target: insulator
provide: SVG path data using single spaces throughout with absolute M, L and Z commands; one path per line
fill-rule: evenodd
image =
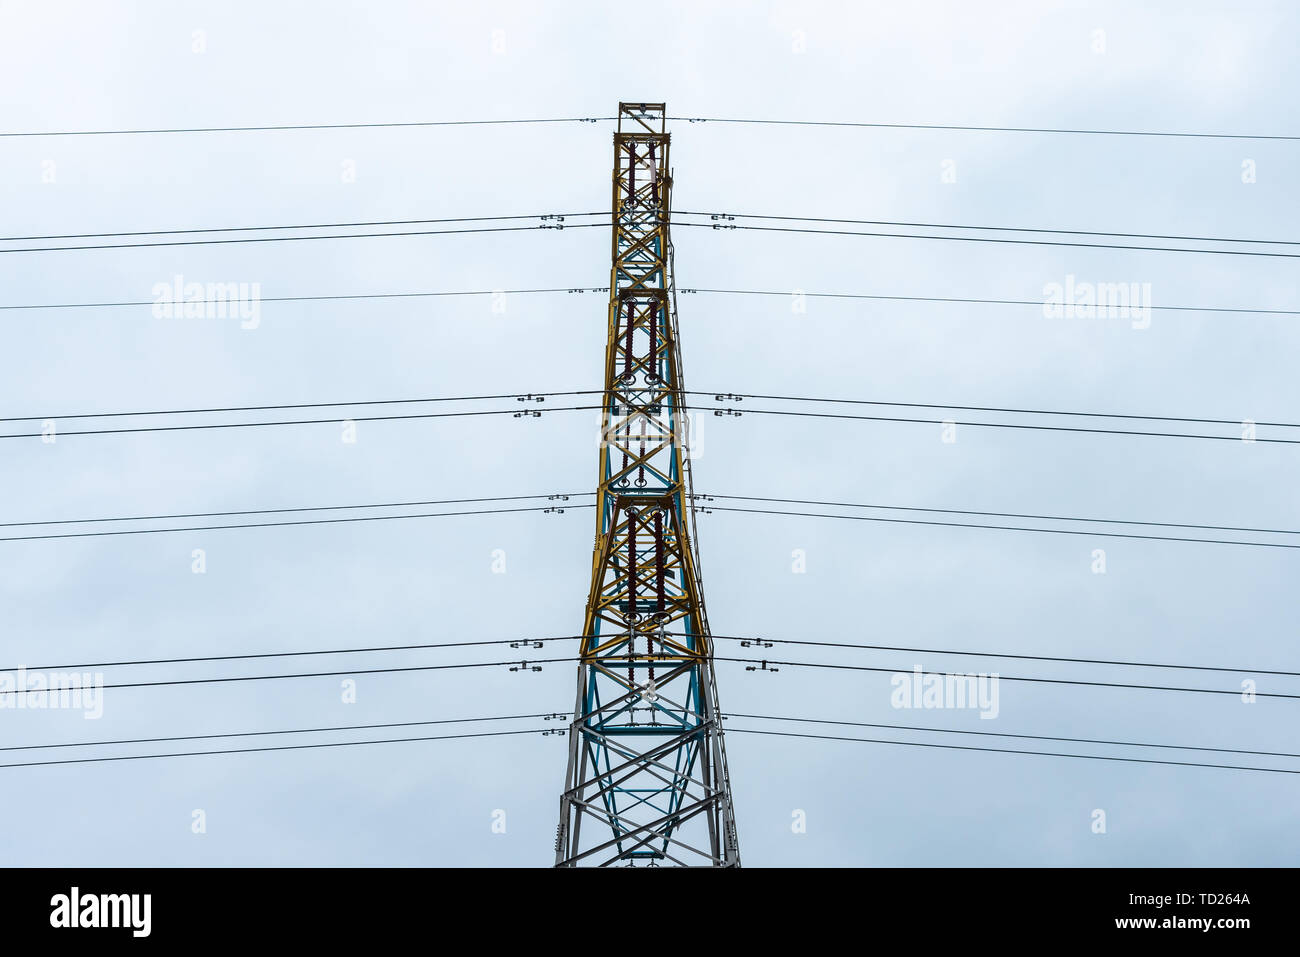
M 647 481 L 645 477 L 645 454 L 646 420 L 643 416 L 640 420 L 640 435 L 641 439 L 639 447 L 639 457 L 641 461 L 639 468 L 638 477 L 635 483 L 638 488 L 643 488 L 647 485 Z
M 636 509 L 629 509 L 627 513 L 628 519 L 628 580 L 627 584 L 628 594 L 628 621 L 635 621 L 637 617 L 636 608 L 636 596 L 637 580 L 636 576 L 637 560 L 636 527 L 637 515 Z
M 626 323 L 627 323 L 625 346 L 623 381 L 631 383 L 633 377 L 632 369 L 633 357 L 634 308 L 634 302 L 629 299 L 627 305 Z
M 635 142 L 628 144 L 629 160 L 629 174 L 628 201 L 629 205 L 633 205 L 635 197 L 635 174 L 637 158 Z
M 652 309 L 650 320 L 649 334 L 650 338 L 649 369 L 649 376 L 651 380 L 657 381 L 660 377 L 658 373 L 659 366 L 658 361 L 658 328 L 659 306 L 657 303 Z
M 655 145 L 653 141 L 649 144 L 649 160 L 650 166 L 652 206 L 658 208 L 660 204 L 658 199 L 659 183 L 656 175 L 657 169 L 655 150 Z
M 656 510 L 654 529 L 656 544 L 656 611 L 662 613 L 665 609 L 665 545 L 663 529 L 663 520 L 664 514 L 662 510 Z

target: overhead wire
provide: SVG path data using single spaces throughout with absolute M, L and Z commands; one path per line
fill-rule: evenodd
M 710 634 L 710 639 L 733 641 L 761 646 L 788 645 L 876 651 L 894 651 L 969 657 L 980 657 L 1143 668 L 1208 671 L 1295 677 L 1300 677 L 1300 672 L 1249 668 L 1233 666 L 1210 666 L 1180 663 L 1165 663 L 1109 659 L 1094 659 L 1073 657 L 918 647 L 839 642 L 831 642 L 771 637 L 724 635 Z
M 1128 130 L 1093 128 L 1062 128 L 838 121 L 797 119 L 681 116 L 665 116 L 673 122 L 814 127 L 921 130 L 936 131 L 1021 133 L 1112 136 L 1291 141 L 1300 141 L 1300 136 L 1279 134 L 1252 134 L 1182 131 Z M 17 131 L 0 132 L 0 137 L 89 136 L 202 133 L 373 129 L 550 124 L 614 122 L 619 117 L 582 117 L 372 122 L 321 124 L 243 125 L 217 127 L 168 127 L 95 130 Z
M 1260 250 L 1241 250 L 1103 243 L 1084 243 L 1016 238 L 928 235 L 913 233 L 819 229 L 799 227 L 684 222 L 674 221 L 673 225 L 682 227 L 837 236 L 852 236 L 1002 244 L 1156 252 L 1188 253 L 1294 259 L 1300 259 L 1300 254 Z
M 1007 749 L 982 746 L 950 744 L 826 735 L 733 727 L 728 729 L 727 733 L 755 734 L 795 738 L 891 745 L 977 752 L 1027 755 L 1144 764 L 1290 774 L 1300 774 L 1300 769 L 1287 769 L 1217 764 L 1205 762 L 1175 761 L 1162 759 L 1040 751 L 1020 749 Z
M 516 666 L 524 662 L 523 657 L 503 661 L 421 665 L 303 673 L 246 675 L 109 683 L 94 686 L 96 691 L 115 689 L 166 687 L 311 678 L 382 674 L 413 673 L 418 672 Z M 557 658 L 527 658 L 525 662 L 529 665 L 579 661 L 579 658 L 570 656 Z M 0 689 L 1 696 L 48 693 L 43 689 Z M 52 694 L 61 692 L 48 691 Z
M 174 520 L 186 518 L 228 517 L 246 515 L 281 514 L 307 512 L 392 508 L 542 499 L 564 501 L 574 498 L 594 496 L 596 492 L 573 492 L 569 493 L 545 493 L 524 495 L 395 502 L 318 506 L 308 506 L 144 515 L 74 519 L 43 520 L 27 522 L 0 522 L 0 528 L 59 525 L 72 525 L 130 521 Z
M 1248 244 L 1300 246 L 1300 241 L 1253 239 L 1175 234 L 1160 234 L 1097 230 L 1005 226 L 860 219 L 722 212 L 673 210 L 672 215 L 709 217 L 716 222 L 738 219 L 824 223 L 829 224 L 892 226 L 917 228 L 1028 233 L 1152 239 Z
M 678 288 L 681 294 L 747 295 L 788 298 L 796 292 L 805 298 L 881 301 L 922 302 L 957 304 L 1043 306 L 1045 301 L 1001 298 L 952 297 L 850 293 L 834 293 L 807 291 L 710 288 Z M 431 291 L 259 297 L 259 302 L 315 302 L 499 295 L 608 293 L 608 287 L 589 285 L 568 287 Z M 43 303 L 0 305 L 0 310 L 39 310 L 151 306 L 159 304 L 157 300 L 127 300 L 123 301 L 96 301 L 80 303 Z M 1157 311 L 1226 313 L 1257 315 L 1300 315 L 1300 310 L 1264 309 L 1240 307 L 1192 306 L 1148 304 L 1141 308 Z
M 1258 756 L 1300 759 L 1300 753 L 1245 749 L 1213 747 L 1062 736 L 974 730 L 916 725 L 906 725 L 845 720 L 751 714 L 728 712 L 723 715 L 724 719 L 735 718 L 809 724 L 846 726 L 935 733 L 994 737 L 1140 748 L 1152 748 L 1224 753 Z
M 1240 436 L 1213 435 L 1200 433 L 1171 432 L 1009 422 L 991 422 L 972 420 L 953 420 L 892 416 L 880 416 L 822 412 L 805 412 L 783 409 L 760 409 L 696 405 L 687 407 L 699 411 L 713 409 L 717 415 L 742 415 L 747 414 L 785 416 L 807 418 L 962 426 L 981 428 L 999 428 L 1048 432 L 1061 432 L 1106 435 L 1119 435 L 1227 441 L 1240 443 L 1246 441 Z M 1257 437 L 1248 441 L 1269 444 L 1300 445 L 1300 439 Z
M 607 223 L 583 223 L 548 225 L 544 223 L 539 225 L 522 226 L 481 227 L 446 230 L 412 230 L 365 233 L 346 233 L 277 237 L 244 237 L 220 239 L 198 239 L 143 243 L 109 244 L 90 244 L 10 248 L 0 249 L 0 254 L 17 253 L 170 247 L 208 245 L 303 241 L 317 240 L 478 234 L 587 228 L 607 226 Z
M 475 739 L 545 733 L 548 729 L 531 729 L 492 731 L 430 736 L 408 737 L 354 741 L 342 741 L 213 750 L 56 759 L 45 761 L 15 762 L 0 764 L 0 769 L 9 768 L 83 764 L 224 754 L 280 752 L 326 748 L 465 739 Z
M 610 212 L 571 212 L 556 214 L 521 214 L 378 221 L 367 221 L 273 225 L 162 229 L 89 233 L 46 234 L 0 237 L 0 242 L 43 241 L 66 239 L 125 237 L 156 235 L 179 235 L 223 232 L 276 231 L 280 230 L 303 229 L 349 228 L 406 225 L 523 220 L 530 219 L 546 220 L 600 216 L 609 216 Z
M 617 117 L 572 117 L 562 118 L 459 120 L 392 122 L 370 122 L 339 124 L 312 124 L 176 128 L 172 127 L 104 130 L 76 130 L 0 132 L 0 137 L 83 136 L 233 132 L 247 132 L 405 128 L 580 123 L 590 123 L 612 121 Z
M 946 514 L 976 517 L 1004 517 L 1034 520 L 1279 535 L 1300 535 L 1300 530 L 1249 526 L 1235 526 L 1001 512 L 984 510 L 873 504 L 771 497 L 693 493 L 693 501 L 704 514 L 715 511 L 857 520 L 919 525 L 1065 534 L 1147 540 L 1294 548 L 1298 545 L 1251 540 L 1152 535 L 1103 531 L 1098 529 L 1063 529 L 915 519 L 893 519 L 877 516 L 726 506 L 710 503 L 723 500 Z M 144 521 L 172 521 L 181 519 L 290 514 L 309 512 L 366 510 L 545 499 L 558 504 L 518 508 L 478 509 L 450 512 L 382 515 L 346 518 L 154 528 L 0 537 L 0 542 L 187 531 L 199 531 L 439 517 L 457 515 L 551 512 L 590 508 L 591 504 L 575 503 L 571 499 L 595 496 L 595 492 L 560 492 L 509 496 L 267 508 L 64 519 L 45 519 L 0 522 L 0 528 L 41 527 Z
M 985 517 L 1015 518 L 1065 522 L 1079 522 L 1204 530 L 1286 535 L 1300 535 L 1300 530 L 1272 528 L 1253 526 L 1236 526 L 1132 520 L 989 511 L 935 507 L 906 506 L 753 496 L 742 496 L 711 493 L 707 495 L 696 494 L 696 500 L 711 500 L 715 499 L 818 506 L 950 514 Z
M 240 422 L 223 422 L 180 425 L 147 426 L 120 428 L 58 431 L 58 437 L 77 436 L 185 431 L 198 431 L 218 429 L 308 425 L 317 424 L 338 424 L 343 418 L 314 419 Z M 470 410 L 450 412 L 420 413 L 395 415 L 349 416 L 344 420 L 354 422 L 399 421 L 501 415 L 520 416 L 526 414 L 530 416 L 539 416 L 545 412 L 568 412 L 600 409 L 602 406 L 589 405 L 583 406 L 553 407 L 520 411 L 517 407 L 498 410 Z M 0 439 L 41 438 L 41 433 L 0 433 Z
M 969 132 L 988 132 L 1153 137 L 1216 139 L 1245 139 L 1249 140 L 1300 141 L 1300 135 L 1245 134 L 1140 130 L 1123 130 L 1092 128 L 1060 128 L 896 123 L 718 117 L 666 116 L 666 120 L 679 122 L 728 124 L 893 129 Z
M 998 681 L 1011 681 L 1059 685 L 1204 694 L 1227 695 L 1239 697 L 1243 694 L 1241 689 L 1221 689 L 1072 679 L 1006 675 L 998 673 Z M 747 664 L 881 673 L 895 675 L 909 675 L 913 673 L 911 668 L 887 667 L 837 663 L 779 660 L 770 658 L 750 657 L 723 657 L 713 656 L 714 661 Z M 1254 691 L 1254 696 L 1292 700 L 1300 700 L 1300 694 Z
M 728 512 L 865 521 L 881 523 L 1029 532 L 1044 534 L 1058 534 L 1139 540 L 1247 546 L 1283 549 L 1300 549 L 1300 544 L 1244 540 L 1154 535 L 1105 531 L 1093 529 L 1066 529 L 1000 525 L 983 523 L 967 523 L 930 520 L 769 509 L 744 508 L 710 505 L 703 508 L 705 514 L 713 512 Z
M 498 716 L 374 723 L 355 725 L 213 733 L 86 741 L 78 741 L 23 745 L 0 745 L 0 751 L 21 751 L 113 746 L 207 740 L 240 737 L 253 737 L 357 731 L 453 724 L 464 724 L 544 718 L 554 718 L 558 712 Z
M 576 504 L 566 503 L 562 505 L 469 510 L 446 512 L 308 519 L 279 522 L 261 522 L 180 527 L 119 529 L 104 531 L 59 533 L 0 537 L 1 542 L 71 539 L 182 532 L 212 531 L 293 526 L 297 527 L 459 516 L 522 513 L 562 513 L 569 509 L 595 508 L 594 504 Z
M 682 288 L 677 291 L 684 294 L 704 294 L 770 296 L 789 298 L 797 293 L 805 298 L 939 303 L 991 305 L 1021 305 L 1041 308 L 1049 304 L 1042 299 L 1032 300 L 997 298 L 956 297 L 844 293 L 809 292 L 802 290 L 770 290 L 703 288 Z M 1272 315 L 1300 315 L 1300 310 L 1284 310 L 1226 307 L 1143 304 L 1142 308 L 1154 311 L 1229 313 Z
M 508 399 L 541 401 L 546 398 L 593 395 L 603 395 L 605 390 L 576 390 L 526 393 L 522 392 L 455 396 L 422 397 L 409 399 L 387 399 L 237 406 L 170 409 L 143 411 L 124 411 L 0 417 L 0 423 L 54 419 L 75 419 L 117 417 L 151 417 L 156 416 L 259 411 L 277 411 L 310 408 L 349 407 L 380 405 L 483 401 Z

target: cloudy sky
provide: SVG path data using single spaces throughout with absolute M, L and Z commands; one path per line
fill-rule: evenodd
M 606 4 L 0 2 L 0 133 L 612 116 L 620 100 L 665 100 L 672 116 L 1275 135 L 1300 133 L 1293 5 L 1072 3 L 666 4 L 634 14 Z M 1040 301 L 1051 282 L 1145 282 L 1155 305 L 1297 310 L 1295 264 L 1285 258 L 679 228 L 675 236 L 679 287 L 777 291 L 768 297 L 696 293 L 679 297 L 686 386 L 708 391 L 1280 422 L 1297 421 L 1296 316 L 1156 310 L 1145 329 L 1118 317 L 1045 318 L 1041 307 L 812 298 L 795 313 L 789 291 Z M 576 510 L 0 543 L 0 668 L 555 636 L 579 630 L 588 584 L 593 515 Z M 1295 671 L 1294 550 L 716 512 L 699 518 L 711 626 L 726 635 Z M 565 761 L 563 739 L 533 735 L 0 769 L 6 862 L 23 865 L 549 865 Z M 1292 775 L 733 734 L 726 738 L 745 865 L 1294 865 L 1298 781 Z M 72 420 L 77 414 L 599 389 L 607 307 L 599 292 L 262 303 L 256 329 L 229 318 L 155 318 L 150 306 L 0 311 L 0 413 L 6 433 L 177 423 L 177 419 Z M 1259 239 L 1294 239 L 1298 144 L 1286 141 L 672 122 L 676 208 L 715 212 Z M 612 123 L 4 138 L 0 182 L 4 237 L 601 211 L 608 208 Z M 962 427 L 945 443 L 939 425 L 750 415 L 702 420 L 695 478 L 701 493 L 1281 529 L 1300 529 L 1292 445 Z M 0 515 L 5 523 L 591 491 L 597 476 L 592 413 L 361 422 L 347 444 L 337 420 L 360 409 L 306 410 L 317 425 L 0 440 Z M 244 282 L 273 297 L 601 286 L 608 281 L 609 233 L 594 229 L 0 254 L 0 305 L 148 301 L 160 281 Z M 356 703 L 345 703 L 341 676 L 108 690 L 98 721 L 77 712 L 0 709 L 0 746 L 525 715 L 572 708 L 573 664 L 525 674 L 495 668 L 356 675 Z M 724 712 L 1294 753 L 1297 700 L 1002 681 L 998 717 L 892 709 L 889 673 L 788 667 L 773 675 L 718 663 Z M 1237 689 L 1243 675 L 796 647 L 778 656 L 805 661 Z M 110 683 L 490 661 L 515 654 L 491 647 L 100 669 Z M 543 727 L 535 720 L 376 732 L 0 752 L 0 763 Z M 1016 740 L 731 720 L 730 726 L 1017 748 Z M 1076 752 L 1299 768 L 1281 758 L 1078 746 Z M 1300 694 L 1300 679 L 1254 675 L 1260 691 Z M 0 538 L 51 532 L 51 526 L 8 527 Z M 1186 426 L 1236 437 L 1237 426 Z

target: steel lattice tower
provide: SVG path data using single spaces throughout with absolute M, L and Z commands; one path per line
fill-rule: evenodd
M 695 538 L 688 423 L 682 379 L 669 221 L 671 178 L 665 104 L 620 103 L 614 143 L 613 240 L 595 546 L 578 672 L 577 695 L 556 844 L 556 866 L 626 863 L 739 866 L 740 859 Z

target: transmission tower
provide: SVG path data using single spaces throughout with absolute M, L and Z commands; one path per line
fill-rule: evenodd
M 590 864 L 739 866 L 740 859 L 696 543 L 690 461 L 689 422 L 684 402 L 669 222 L 671 175 L 664 103 L 620 103 L 614 143 L 613 238 L 595 546 L 578 672 L 576 701 L 556 845 L 556 866 Z

